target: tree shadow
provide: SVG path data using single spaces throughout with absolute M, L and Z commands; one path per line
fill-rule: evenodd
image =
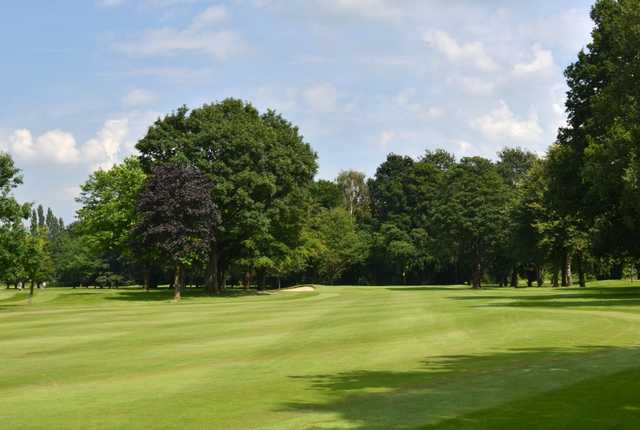
M 390 291 L 410 292 L 425 291 L 463 291 L 471 289 L 471 287 L 464 285 L 452 285 L 448 286 L 417 286 L 413 287 L 409 286 L 397 287 L 387 287 L 386 289 Z M 486 289 L 493 289 L 495 288 L 489 287 Z
M 376 430 L 390 429 L 443 428 L 511 428 L 517 425 L 529 428 L 576 428 L 575 423 L 600 423 L 602 428 L 636 428 L 640 421 L 640 377 L 640 348 L 586 346 L 566 349 L 556 348 L 512 349 L 485 355 L 442 356 L 430 359 L 414 370 L 401 372 L 374 370 L 362 370 L 329 375 L 291 376 L 291 378 L 308 383 L 308 388 L 321 394 L 325 401 L 313 402 L 289 402 L 283 406 L 282 411 L 313 414 L 313 424 L 306 429 L 335 429 L 342 428 Z M 620 422 L 635 426 L 619 427 Z
M 500 296 L 493 295 L 489 296 L 483 295 L 448 297 L 452 300 L 470 301 L 485 300 L 496 300 L 500 302 L 480 305 L 482 307 L 535 307 L 558 308 L 635 306 L 640 305 L 640 287 L 594 287 L 587 289 L 565 289 L 559 290 L 555 293 Z
M 112 294 L 105 297 L 105 300 L 126 301 L 158 302 L 163 301 L 171 301 L 174 297 L 174 290 L 170 288 L 162 288 L 158 289 L 153 289 L 149 291 L 137 290 L 116 290 L 115 294 Z M 259 291 L 254 289 L 249 289 L 229 288 L 220 294 L 212 295 L 207 294 L 202 288 L 189 288 L 182 291 L 181 301 L 188 301 L 196 299 L 203 299 L 216 300 L 220 299 L 244 297 L 264 295 L 268 295 L 268 293 Z

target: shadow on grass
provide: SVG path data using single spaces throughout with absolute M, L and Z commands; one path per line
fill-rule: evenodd
M 479 306 L 488 307 L 537 307 L 558 308 L 635 306 L 640 305 L 640 287 L 594 287 L 586 289 L 563 289 L 553 293 L 500 296 L 478 295 L 471 296 L 449 297 L 453 300 L 471 301 L 495 299 L 500 301 Z
M 472 289 L 468 286 L 464 285 L 452 285 L 450 286 L 417 286 L 413 287 L 409 286 L 397 287 L 387 287 L 387 290 L 392 291 L 404 291 L 408 292 L 429 291 L 462 291 Z M 494 289 L 490 287 L 486 289 Z
M 149 291 L 137 290 L 111 290 L 112 294 L 105 297 L 106 300 L 127 301 L 139 301 L 148 302 L 174 300 L 174 290 L 170 288 L 162 288 L 160 289 L 153 289 Z M 189 288 L 182 291 L 182 300 L 187 301 L 198 298 L 216 299 L 242 297 L 262 295 L 269 293 L 262 292 L 252 289 L 247 290 L 234 288 L 232 289 L 226 289 L 223 293 L 215 295 L 210 295 L 200 288 Z
M 368 430 L 430 428 L 473 429 L 522 428 L 603 428 L 637 428 L 640 423 L 640 348 L 586 346 L 572 349 L 541 348 L 537 349 L 513 349 L 486 355 L 466 355 L 439 357 L 425 362 L 416 370 L 401 372 L 363 370 L 329 375 L 295 376 L 290 377 L 307 383 L 309 389 L 322 393 L 325 402 L 289 402 L 281 410 L 315 414 L 326 419 L 314 417 L 315 425 L 306 429 L 331 429 L 344 428 Z

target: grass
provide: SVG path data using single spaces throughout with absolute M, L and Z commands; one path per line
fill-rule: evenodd
M 586 290 L 537 288 L 472 291 L 464 287 L 322 287 L 313 293 L 237 294 L 225 297 L 205 297 L 189 291 L 181 304 L 171 303 L 171 291 L 55 289 L 40 290 L 29 306 L 26 292 L 0 289 L 0 428 L 13 429 L 381 429 L 448 429 L 543 428 L 628 429 L 640 427 L 640 289 L 627 281 L 592 283 Z

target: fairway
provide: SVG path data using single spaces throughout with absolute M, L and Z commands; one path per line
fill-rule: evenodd
M 640 288 L 629 281 L 591 283 L 586 290 L 540 288 L 471 290 L 465 287 L 320 287 L 313 292 L 205 297 L 188 290 L 180 304 L 170 302 L 171 291 L 69 289 L 53 288 L 38 292 L 32 305 L 26 303 L 26 293 L 0 290 L 0 429 L 372 429 L 549 428 L 627 429 L 640 427 Z

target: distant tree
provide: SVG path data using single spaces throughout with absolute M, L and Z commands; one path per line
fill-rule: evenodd
M 498 172 L 511 187 L 517 186 L 526 176 L 538 158 L 536 154 L 521 148 L 505 148 L 498 153 L 499 159 L 497 163 Z
M 59 220 L 55 217 L 51 208 L 47 208 L 45 220 L 46 227 L 49 235 L 49 239 L 53 239 L 58 235 L 60 231 L 58 221 Z
M 351 214 L 343 208 L 323 209 L 311 219 L 310 228 L 316 249 L 314 253 L 312 264 L 316 269 L 321 280 L 332 284 L 341 277 L 349 267 L 366 262 L 369 246 L 366 237 L 357 227 L 355 220 Z
M 470 157 L 461 159 L 459 164 L 448 170 L 442 192 L 436 202 L 433 213 L 433 222 L 441 227 L 436 232 L 439 245 L 448 250 L 452 257 L 457 257 L 468 264 L 472 288 L 480 288 L 483 274 L 492 257 L 492 252 L 499 243 L 505 240 L 504 234 L 508 219 L 508 209 L 509 193 L 505 182 L 499 173 L 495 165 L 488 160 L 478 157 Z
M 349 214 L 361 220 L 369 214 L 370 206 L 370 201 L 369 192 L 366 180 L 366 176 L 360 172 L 350 170 L 340 172 L 336 180 L 337 185 L 339 186 L 342 192 L 344 200 L 344 206 Z
M 136 237 L 135 241 L 143 248 L 152 249 L 172 263 L 175 268 L 174 293 L 175 300 L 180 300 L 185 277 L 185 269 L 191 266 L 196 260 L 204 258 L 208 250 L 214 223 L 218 218 L 217 209 L 212 200 L 210 192 L 212 185 L 207 176 L 195 168 L 175 165 L 162 165 L 154 168 L 139 194 L 137 204 L 137 209 L 140 220 L 134 231 Z
M 343 192 L 340 186 L 336 182 L 325 180 L 318 180 L 313 183 L 310 189 L 311 198 L 316 205 L 328 209 L 333 209 L 340 206 L 344 203 Z
M 62 231 L 51 245 L 51 252 L 54 265 L 56 282 L 61 285 L 73 287 L 80 286 L 89 286 L 96 278 L 101 271 L 103 271 L 106 264 L 93 248 L 86 245 L 85 237 L 80 233 L 77 222 Z
M 39 286 L 44 282 L 48 281 L 53 277 L 54 271 L 53 262 L 51 258 L 46 229 L 39 229 L 38 235 L 26 235 L 24 249 L 21 262 L 30 285 L 30 298 L 34 293 L 34 286 Z
M 30 221 L 30 232 L 32 235 L 36 235 L 38 231 L 38 222 L 37 213 L 35 209 L 34 208 L 31 212 Z
M 46 220 L 44 212 L 44 209 L 42 205 L 38 205 L 37 209 L 38 225 L 39 228 L 45 228 L 46 226 Z

